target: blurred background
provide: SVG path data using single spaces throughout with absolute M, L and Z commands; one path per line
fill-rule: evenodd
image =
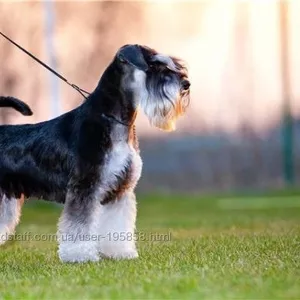
M 177 124 L 178 130 L 173 133 L 165 133 L 150 127 L 146 118 L 140 113 L 137 126 L 144 163 L 143 176 L 137 190 L 144 192 L 201 192 L 248 191 L 298 185 L 300 178 L 300 86 L 300 38 L 298 30 L 300 26 L 300 1 L 224 1 L 211 0 L 194 2 L 160 1 L 118 2 L 34 1 L 28 2 L 0 1 L 0 30 L 81 88 L 90 91 L 94 89 L 102 73 L 120 46 L 129 43 L 145 44 L 167 54 L 177 56 L 185 60 L 189 66 L 191 83 L 191 105 L 188 112 Z M 0 124 L 34 123 L 53 118 L 79 105 L 83 101 L 79 94 L 0 36 L 0 94 L 19 97 L 33 108 L 34 116 L 25 118 L 7 109 L 0 109 Z

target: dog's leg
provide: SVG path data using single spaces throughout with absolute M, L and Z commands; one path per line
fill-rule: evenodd
M 138 256 L 135 243 L 136 238 L 135 235 L 136 207 L 136 201 L 135 194 L 131 191 L 127 191 L 121 198 L 105 205 L 101 205 L 98 228 L 98 233 L 101 237 L 98 243 L 100 255 L 104 257 L 116 259 L 130 259 L 137 258 Z
M 8 199 L 5 195 L 1 195 L 3 196 L 0 196 L 0 245 L 6 242 L 8 239 L 10 235 L 14 234 L 15 229 L 19 221 L 21 213 L 21 209 L 24 201 L 24 197 L 23 195 L 20 199 L 12 198 Z
M 96 218 L 99 213 L 99 206 L 94 195 L 90 195 L 90 196 L 78 194 L 72 192 L 68 192 L 63 212 L 60 218 L 58 227 L 59 255 L 60 259 L 64 262 L 77 262 L 98 261 L 99 257 L 97 249 L 97 227 Z

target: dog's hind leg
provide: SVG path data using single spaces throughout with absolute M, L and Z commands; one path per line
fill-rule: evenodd
M 101 256 L 114 259 L 130 259 L 137 258 L 138 256 L 135 243 L 136 241 L 135 231 L 136 213 L 137 213 L 136 206 L 136 198 L 134 192 L 128 189 L 123 195 L 123 196 L 116 200 L 107 204 L 101 206 L 100 214 L 98 220 L 98 234 L 102 237 L 99 241 L 98 248 Z
M 0 196 L 0 245 L 4 243 L 8 240 L 10 235 L 14 234 L 15 229 L 19 222 L 21 211 L 22 205 L 24 201 L 24 197 L 23 195 L 20 199 L 12 198 L 8 198 L 4 195 Z
M 58 226 L 58 237 L 59 247 L 58 251 L 61 261 L 66 262 L 77 262 L 98 261 L 99 257 L 97 249 L 97 234 L 96 219 L 98 215 L 99 206 L 96 198 L 93 193 L 91 194 L 85 190 L 80 188 L 74 188 L 74 190 L 68 192 L 63 212 L 60 218 Z

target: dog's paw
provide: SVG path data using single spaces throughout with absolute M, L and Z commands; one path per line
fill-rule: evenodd
M 115 252 L 110 253 L 106 253 L 100 252 L 101 257 L 106 258 L 118 260 L 129 259 L 134 259 L 138 258 L 138 252 L 135 250 L 130 250 L 132 251 Z
M 59 257 L 62 262 L 75 263 L 96 262 L 100 260 L 101 259 L 95 247 L 92 248 L 84 247 L 84 245 L 76 245 L 76 246 L 71 244 L 67 245 L 63 244 L 65 245 L 60 245 L 58 251 Z
M 88 255 L 80 253 L 59 253 L 59 257 L 62 262 L 69 263 L 78 263 L 93 262 L 97 262 L 101 259 L 98 254 L 96 255 Z
M 7 234 L 1 234 L 0 232 L 0 245 L 2 245 L 6 243 L 8 239 L 8 238 Z

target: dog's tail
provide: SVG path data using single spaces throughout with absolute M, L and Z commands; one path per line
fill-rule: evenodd
M 8 97 L 0 96 L 0 107 L 9 107 L 13 108 L 25 116 L 29 116 L 33 115 L 33 113 L 28 105 L 22 101 L 16 98 L 12 97 Z

